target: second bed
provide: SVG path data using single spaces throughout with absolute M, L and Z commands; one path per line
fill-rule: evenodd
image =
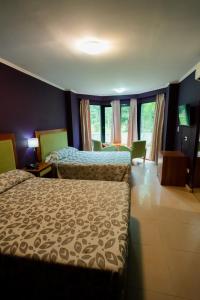
M 77 149 L 68 146 L 67 139 L 67 133 L 65 129 L 61 129 L 57 130 L 36 131 L 36 137 L 38 137 L 40 146 L 38 150 L 38 156 L 40 160 L 52 163 L 55 170 L 56 170 L 58 178 L 75 179 L 97 180 L 114 181 L 120 181 L 129 182 L 130 178 L 131 166 L 131 158 L 129 152 L 122 152 L 118 151 L 112 152 L 106 152 L 84 151 L 80 151 Z

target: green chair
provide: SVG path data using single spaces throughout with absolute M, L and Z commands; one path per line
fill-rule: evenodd
M 128 147 L 124 145 L 120 145 L 118 148 L 118 151 L 126 151 L 131 152 L 131 149 Z
M 102 147 L 103 149 L 101 141 L 96 140 L 92 140 L 93 146 L 93 151 L 102 151 Z
M 143 159 L 145 163 L 146 155 L 146 141 L 138 140 L 140 141 L 136 141 L 132 142 L 131 153 L 131 159 L 138 158 L 143 158 Z

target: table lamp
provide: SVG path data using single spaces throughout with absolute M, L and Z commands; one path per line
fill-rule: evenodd
M 35 148 L 39 147 L 39 143 L 38 138 L 28 138 L 28 147 L 31 148 Z
M 37 161 L 36 148 L 39 147 L 39 142 L 38 138 L 28 138 L 27 140 L 28 148 L 32 148 L 34 149 L 35 161 L 35 162 Z M 34 165 L 36 167 L 37 167 L 37 163 L 33 164 L 31 165 Z

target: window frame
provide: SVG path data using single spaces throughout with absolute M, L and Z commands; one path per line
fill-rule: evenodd
M 140 140 L 141 136 L 141 108 L 142 104 L 150 103 L 152 102 L 156 102 L 156 101 L 155 97 L 149 97 L 146 99 L 137 99 L 137 119 L 138 135 L 138 140 Z
M 122 111 L 122 107 L 129 107 L 129 113 L 130 111 L 130 101 L 128 104 L 127 102 L 125 103 L 121 102 L 120 105 L 120 122 L 122 125 L 121 121 Z M 121 133 L 121 143 L 122 141 L 122 127 L 120 127 Z M 128 123 L 129 121 L 129 116 L 128 118 Z M 126 143 L 127 145 L 127 142 Z
M 100 128 L 101 142 L 104 143 L 105 143 L 105 108 L 107 107 L 111 107 L 111 103 L 110 105 L 108 104 L 100 104 L 90 103 L 90 105 L 92 105 L 99 106 L 100 108 Z
M 90 105 L 96 105 L 100 106 L 100 117 L 101 127 L 100 125 L 101 131 L 101 140 L 104 144 L 105 142 L 105 107 L 111 107 L 111 102 L 109 102 L 113 100 L 108 101 L 104 101 L 107 103 L 100 103 L 101 101 L 92 100 L 90 103 Z M 141 105 L 147 103 L 152 102 L 156 102 L 156 95 L 151 95 L 151 96 L 144 98 L 137 98 L 137 119 L 138 135 L 138 139 L 140 139 L 141 135 Z M 130 99 L 125 99 L 127 100 L 120 100 L 120 116 L 121 114 L 121 107 L 124 106 L 130 106 Z
M 100 127 L 101 133 L 100 131 L 101 138 L 101 142 L 104 143 L 105 143 L 105 108 L 108 107 L 112 107 L 111 103 L 109 104 L 101 104 L 93 102 L 89 104 L 91 105 L 100 106 Z M 120 123 L 121 121 L 121 112 L 122 106 L 126 106 L 130 107 L 130 101 L 129 104 L 126 100 L 126 102 L 120 102 Z
M 100 136 L 102 139 L 102 125 L 101 112 L 101 105 L 93 103 L 89 105 L 91 106 L 95 105 L 93 106 L 100 106 Z

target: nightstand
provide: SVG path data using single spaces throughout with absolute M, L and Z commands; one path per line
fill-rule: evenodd
M 24 170 L 33 174 L 38 177 L 47 177 L 45 176 L 49 177 L 49 176 L 52 171 L 52 165 L 48 163 L 46 163 L 40 162 L 42 163 L 38 163 L 38 167 L 34 169 L 26 167 L 25 166 Z

